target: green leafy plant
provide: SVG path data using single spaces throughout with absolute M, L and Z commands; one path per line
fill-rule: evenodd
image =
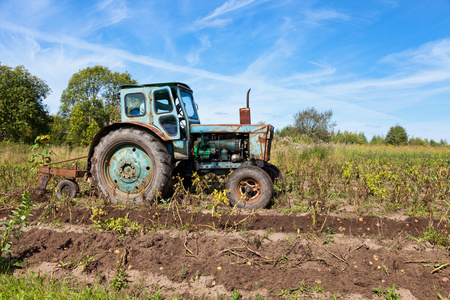
M 57 155 L 52 151 L 50 149 L 51 145 L 50 143 L 51 137 L 48 135 L 44 135 L 40 136 L 37 136 L 34 142 L 34 143 L 29 149 L 30 152 L 34 152 L 38 151 L 37 153 L 33 153 L 30 158 L 28 162 L 33 163 L 33 169 L 37 169 L 36 168 L 45 164 L 51 163 L 51 156 L 53 155 Z
M 33 205 L 30 199 L 29 191 L 24 191 L 19 208 L 13 211 L 8 220 L 0 223 L 1 224 L 0 231 L 4 232 L 1 237 L 0 248 L 0 265 L 1 271 L 5 271 L 9 269 L 10 266 L 21 266 L 19 262 L 12 263 L 12 255 L 13 251 L 11 248 L 14 243 L 14 238 L 18 241 L 21 236 L 21 229 L 29 224 L 26 220 L 26 218 L 31 215 L 31 208 Z
M 117 273 L 111 282 L 111 285 L 118 291 L 122 290 L 124 288 L 128 287 L 127 279 L 125 278 L 129 276 L 124 272 L 121 272 Z
M 387 300 L 401 300 L 401 298 L 399 294 L 395 291 L 395 284 L 392 285 L 394 286 L 390 289 L 388 288 L 383 291 L 381 288 L 374 288 L 375 291 L 378 297 L 383 297 Z
M 131 222 L 128 217 L 128 213 L 124 218 L 108 218 L 102 221 L 102 216 L 106 216 L 108 213 L 100 208 L 92 208 L 92 213 L 90 219 L 93 223 L 96 230 L 103 231 L 111 230 L 115 231 L 122 236 L 124 236 L 126 232 L 125 228 L 130 228 L 128 233 L 134 235 L 139 231 L 143 229 L 143 226 L 137 222 Z
M 231 300 L 237 300 L 242 299 L 242 296 L 240 294 L 240 290 L 233 290 L 231 296 Z
M 441 232 L 437 230 L 430 224 L 429 223 L 428 229 L 423 232 L 423 237 L 427 240 L 432 244 L 440 246 L 446 248 L 450 248 L 450 235 L 443 232 Z
M 187 270 L 186 266 L 182 263 L 181 262 L 180 277 L 180 278 L 185 279 L 187 274 Z

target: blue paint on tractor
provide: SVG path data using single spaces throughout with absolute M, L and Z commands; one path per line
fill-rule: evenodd
M 270 160 L 270 151 L 274 130 L 273 126 L 262 124 L 253 125 L 249 124 L 200 124 L 197 109 L 197 105 L 194 100 L 192 91 L 188 85 L 177 82 L 133 85 L 125 85 L 120 88 L 122 123 L 117 123 L 101 129 L 92 142 L 89 154 L 88 173 L 90 172 L 90 159 L 99 140 L 111 131 L 124 126 L 130 126 L 150 132 L 165 145 L 172 158 L 173 163 L 184 161 L 183 167 L 189 170 L 203 172 L 211 171 L 225 173 L 244 165 L 255 165 L 262 166 Z M 144 152 L 132 152 L 133 145 L 123 145 L 121 149 L 116 149 L 117 154 L 111 155 L 117 162 L 113 161 L 105 167 L 111 184 L 117 186 L 118 192 L 126 194 L 136 189 L 141 190 L 152 180 L 153 175 L 151 158 Z M 144 170 L 142 165 L 150 166 L 151 170 Z M 186 172 L 175 169 L 181 174 Z
M 105 158 L 104 167 L 104 172 L 106 180 L 108 180 L 110 185 L 116 187 L 116 193 L 121 194 L 125 199 L 128 194 L 138 192 L 144 190 L 148 184 L 152 179 L 154 175 L 154 170 L 152 158 L 142 149 L 134 144 L 122 143 L 112 147 L 108 152 Z

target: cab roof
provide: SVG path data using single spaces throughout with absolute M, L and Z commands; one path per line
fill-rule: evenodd
M 143 84 L 139 84 L 121 85 L 119 88 L 120 90 L 125 89 L 137 88 L 150 87 L 158 87 L 169 86 L 170 88 L 175 87 L 179 87 L 192 91 L 190 87 L 186 84 L 179 82 L 166 82 L 164 83 L 159 83 Z

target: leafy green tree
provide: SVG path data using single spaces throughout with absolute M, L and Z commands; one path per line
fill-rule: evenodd
M 69 127 L 69 123 L 64 120 L 60 115 L 50 115 L 50 124 L 49 122 L 50 130 L 50 135 L 52 138 L 52 143 L 55 145 L 59 145 L 63 144 L 66 140 L 66 135 L 67 137 Z
M 281 137 L 292 136 L 296 133 L 294 133 L 294 129 L 291 125 L 287 125 L 280 130 L 281 129 L 276 129 L 275 133 L 279 136 Z
M 97 65 L 93 67 L 88 67 L 74 74 L 70 80 L 68 86 L 62 93 L 59 114 L 63 120 L 68 121 L 67 137 L 68 141 L 77 144 L 88 145 L 98 130 L 104 126 L 120 121 L 120 107 L 119 86 L 125 84 L 137 84 L 136 80 L 132 79 L 130 74 L 126 72 L 124 73 L 112 72 L 106 67 Z
M 428 146 L 428 143 L 420 138 L 415 138 L 413 137 L 408 140 L 408 144 L 412 146 Z
M 294 115 L 294 127 L 296 134 L 303 134 L 315 139 L 325 141 L 329 141 L 331 137 L 333 129 L 336 125 L 336 123 L 331 121 L 333 114 L 332 109 L 324 112 L 319 112 L 314 108 L 308 108 L 304 110 L 299 112 Z
M 408 142 L 408 137 L 406 131 L 402 126 L 397 125 L 393 127 L 391 127 L 386 136 L 386 144 L 397 145 L 406 145 Z
M 370 144 L 376 145 L 380 145 L 385 144 L 385 138 L 383 136 L 375 135 L 371 138 Z
M 0 64 L 0 140 L 10 140 L 31 143 L 37 135 L 47 133 L 49 129 L 48 125 L 49 121 L 48 109 L 43 103 L 43 98 L 44 100 L 51 91 L 46 82 L 31 74 L 22 66 L 18 66 L 14 68 Z

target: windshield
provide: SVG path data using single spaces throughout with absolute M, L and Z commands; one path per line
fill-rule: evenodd
M 198 119 L 197 113 L 195 108 L 195 104 L 193 99 L 192 94 L 189 93 L 182 90 L 180 90 L 180 93 L 188 118 L 193 119 Z

